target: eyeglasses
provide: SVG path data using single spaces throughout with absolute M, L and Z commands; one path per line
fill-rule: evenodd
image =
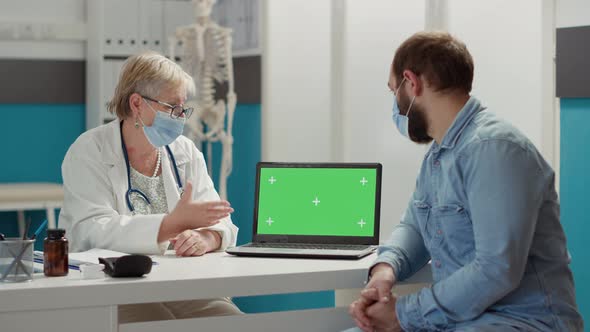
M 184 117 L 188 119 L 192 114 L 195 108 L 191 107 L 185 108 L 181 105 L 171 105 L 167 103 L 153 99 L 149 97 L 141 95 L 141 97 L 145 99 L 146 100 L 157 103 L 166 107 L 171 110 L 170 111 L 169 113 L 171 118 L 176 119 L 180 117 L 184 114 Z

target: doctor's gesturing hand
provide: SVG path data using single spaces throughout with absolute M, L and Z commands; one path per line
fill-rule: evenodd
M 158 237 L 158 242 L 162 242 L 170 239 L 175 246 L 177 255 L 187 256 L 200 255 L 210 251 L 216 250 L 221 245 L 221 238 L 216 232 L 204 229 L 196 230 L 200 228 L 212 226 L 218 223 L 222 219 L 228 217 L 234 211 L 231 207 L 229 202 L 224 200 L 217 201 L 199 202 L 192 200 L 192 194 L 193 186 L 191 182 L 187 182 L 184 193 L 171 213 L 165 216 L 160 226 Z

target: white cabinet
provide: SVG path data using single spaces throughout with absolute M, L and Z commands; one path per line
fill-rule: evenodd
M 111 100 L 124 62 L 128 57 L 141 51 L 150 50 L 165 54 L 168 48 L 167 37 L 179 26 L 191 24 L 193 20 L 192 2 L 188 1 L 166 0 L 87 0 L 88 29 L 87 52 L 87 128 L 89 129 L 115 119 L 115 115 L 108 113 L 106 105 Z
M 141 15 L 139 15 L 139 50 L 153 50 L 160 53 L 165 52 L 166 36 L 163 30 L 163 18 L 162 20 L 163 5 L 162 1 L 156 0 L 157 1 L 152 0 L 148 1 L 139 1 L 140 11 Z
M 193 24 L 194 20 L 193 2 L 185 0 L 87 0 L 87 45 L 86 49 L 87 59 L 87 129 L 98 126 L 115 118 L 106 111 L 106 104 L 112 97 L 120 72 L 122 63 L 129 56 L 145 50 L 152 50 L 167 55 L 169 50 L 168 37 L 174 35 L 177 27 Z M 259 0 L 219 0 L 214 8 L 213 19 L 220 24 L 234 29 L 234 52 L 240 55 L 259 55 L 258 35 L 260 27 L 258 22 Z M 179 55 L 183 54 L 182 45 L 175 45 L 175 53 Z
M 164 1 L 162 11 L 163 30 L 166 37 L 167 38 L 174 35 L 177 27 L 189 25 L 193 23 L 194 19 L 194 14 L 192 2 L 188 1 L 187 2 L 181 1 Z M 175 47 L 175 52 L 176 56 L 184 54 L 184 50 L 182 44 L 177 44 Z M 166 46 L 165 53 L 168 54 L 169 46 L 167 39 L 165 43 Z
M 257 55 L 261 54 L 259 40 L 261 25 L 260 26 L 261 9 L 259 0 L 218 0 L 212 13 L 213 19 L 221 25 L 233 29 L 233 52 L 234 56 L 244 56 Z
M 124 56 L 135 53 L 138 49 L 139 27 L 139 15 L 136 15 L 140 8 L 139 3 L 145 1 L 135 0 L 104 0 L 104 13 L 103 17 L 104 23 L 104 34 L 102 38 L 104 46 L 104 53 L 110 55 L 117 55 Z

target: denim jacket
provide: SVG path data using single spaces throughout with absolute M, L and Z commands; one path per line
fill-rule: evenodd
M 554 182 L 556 175 L 530 141 L 514 127 L 485 109 L 476 98 L 472 96 L 457 116 L 440 145 L 434 142 L 424 158 L 413 195 L 399 225 L 394 229 L 388 242 L 379 248 L 379 255 L 375 264 L 385 262 L 393 267 L 397 280 L 402 281 L 415 273 L 431 260 L 434 284 L 416 293 L 398 298 L 396 313 L 404 330 L 449 330 L 483 318 L 493 321 L 501 317 L 521 322 L 533 330 L 548 331 L 582 331 L 583 323 L 576 306 L 572 274 L 570 268 L 565 236 L 559 220 L 559 204 Z

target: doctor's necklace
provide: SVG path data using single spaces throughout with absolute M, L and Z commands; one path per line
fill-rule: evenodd
M 161 150 L 159 149 L 157 149 L 157 159 L 156 166 L 154 172 L 152 176 L 154 179 L 157 176 L 159 168 L 160 168 L 161 162 Z

